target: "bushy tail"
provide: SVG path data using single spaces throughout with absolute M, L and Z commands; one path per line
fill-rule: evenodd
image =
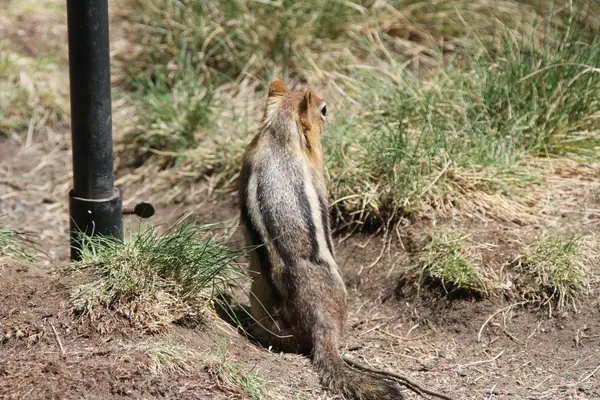
M 356 371 L 347 366 L 340 356 L 338 352 L 336 343 L 331 339 L 330 335 L 325 334 L 314 338 L 314 344 L 312 358 L 314 366 L 320 376 L 322 384 L 330 388 L 331 390 L 348 398 L 358 400 L 400 400 L 404 398 L 397 384 L 377 377 Z

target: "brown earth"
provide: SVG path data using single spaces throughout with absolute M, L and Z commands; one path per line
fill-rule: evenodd
M 321 388 L 307 358 L 289 354 L 274 354 L 251 343 L 214 315 L 206 326 L 196 329 L 174 326 L 162 334 L 146 335 L 129 331 L 103 336 L 78 321 L 68 309 L 69 288 L 83 277 L 66 275 L 64 267 L 68 264 L 67 195 L 70 185 L 70 156 L 67 132 L 57 134 L 63 145 L 58 148 L 42 139 L 28 147 L 9 139 L 1 139 L 0 215 L 3 226 L 30 231 L 44 255 L 32 263 L 3 258 L 0 270 L 0 398 L 178 398 L 215 399 L 245 398 L 241 391 L 221 379 L 207 360 L 208 354 L 223 345 L 228 351 L 227 361 L 264 377 L 271 399 L 322 399 L 333 398 Z M 342 235 L 337 236 L 337 258 L 345 274 L 349 292 L 349 315 L 345 345 L 358 349 L 345 353 L 370 366 L 403 374 L 420 383 L 458 399 L 589 399 L 600 398 L 600 315 L 598 281 L 593 281 L 590 295 L 583 298 L 575 311 L 556 312 L 548 319 L 547 307 L 518 306 L 519 298 L 495 294 L 481 300 L 462 298 L 452 300 L 428 290 L 417 294 L 411 281 L 402 279 L 411 263 L 410 253 L 433 228 L 450 222 L 425 220 L 406 225 L 377 264 L 370 266 L 382 251 L 382 237 L 355 235 L 342 241 Z M 523 226 L 487 221 L 462 221 L 461 225 L 481 246 L 485 264 L 499 271 L 513 260 L 520 245 L 544 231 L 578 232 L 595 238 L 599 218 L 594 197 L 575 192 L 560 194 L 578 198 L 579 208 L 547 218 L 544 224 Z M 177 202 L 154 201 L 157 212 L 151 223 L 170 224 L 189 211 L 203 222 L 229 221 L 236 224 L 236 196 L 225 195 L 209 200 L 201 183 L 197 183 L 197 196 Z M 165 340 L 178 344 L 193 354 L 171 368 L 155 369 L 149 347 Z M 127 205 L 142 199 L 127 194 L 139 192 L 143 180 L 123 186 Z M 127 216 L 127 227 L 134 230 L 140 221 Z M 486 320 L 495 314 L 483 330 L 478 342 L 478 333 Z M 407 390 L 407 398 L 419 397 Z M 598 273 L 597 262 L 590 265 Z M 241 239 L 238 231 L 232 240 Z
M 406 224 L 376 264 L 384 245 L 382 237 L 355 235 L 343 241 L 340 233 L 336 238 L 336 257 L 344 272 L 349 294 L 349 317 L 347 325 L 346 354 L 370 366 L 400 373 L 430 388 L 461 399 L 600 399 L 600 267 L 596 258 L 588 265 L 594 276 L 588 296 L 582 298 L 576 310 L 555 312 L 549 317 L 547 307 L 518 306 L 522 299 L 511 290 L 478 300 L 470 298 L 449 299 L 436 292 L 416 290 L 406 271 L 411 264 L 411 254 L 432 229 L 458 224 L 463 232 L 471 234 L 488 269 L 497 273 L 509 289 L 517 278 L 509 266 L 521 246 L 545 231 L 585 236 L 591 250 L 597 251 L 600 216 L 600 192 L 593 182 L 570 186 L 574 179 L 567 184 L 558 180 L 543 196 L 548 206 L 536 223 L 521 225 L 496 222 L 485 219 L 448 221 L 424 220 Z M 334 399 L 327 391 L 321 388 L 307 358 L 289 354 L 276 354 L 252 344 L 212 313 L 204 327 L 193 329 L 175 325 L 162 334 L 148 335 L 125 329 L 105 336 L 82 324 L 68 310 L 69 289 L 85 277 L 65 273 L 68 262 L 68 192 L 72 183 L 68 127 L 49 124 L 34 129 L 29 147 L 22 138 L 8 139 L 0 134 L 0 226 L 28 231 L 34 239 L 39 256 L 34 262 L 0 258 L 0 399 L 96 399 L 119 398 L 228 399 L 247 398 L 236 386 L 225 381 L 210 359 L 216 348 L 226 348 L 228 363 L 235 364 L 264 378 L 271 399 Z M 127 207 L 143 200 L 153 202 L 158 212 L 149 222 L 169 225 L 188 212 L 203 222 L 227 221 L 236 224 L 236 196 L 226 193 L 214 194 L 205 181 L 196 176 L 184 185 L 174 185 L 178 170 L 161 174 L 141 170 L 117 171 Z M 58 49 L 39 49 L 40 42 L 65 35 L 64 19 L 54 20 L 17 20 L 14 27 L 3 23 L 0 32 L 27 55 Z M 152 353 L 166 342 L 177 344 L 185 356 L 159 370 Z M 135 230 L 140 221 L 127 216 L 126 229 Z M 407 399 L 420 397 L 406 389 Z M 115 119 L 124 118 L 115 107 Z M 65 53 L 64 39 L 58 48 Z M 241 239 L 238 231 L 232 240 Z

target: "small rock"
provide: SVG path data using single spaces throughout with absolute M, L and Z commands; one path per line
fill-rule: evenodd
M 361 349 L 364 348 L 364 345 L 359 343 L 355 343 L 348 346 L 348 351 L 356 351 Z

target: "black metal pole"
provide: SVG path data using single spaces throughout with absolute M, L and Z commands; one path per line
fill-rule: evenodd
M 79 259 L 79 252 L 75 235 L 77 230 L 92 234 L 108 235 L 122 239 L 122 202 L 120 192 L 114 188 L 110 70 L 108 5 L 107 0 L 67 0 L 67 8 L 69 55 L 73 176 L 74 185 L 69 195 L 70 199 L 69 205 L 71 221 L 71 259 Z

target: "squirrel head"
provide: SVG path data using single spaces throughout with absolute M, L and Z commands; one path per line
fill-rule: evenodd
M 293 139 L 294 132 L 300 131 L 301 135 L 299 139 L 308 151 L 320 148 L 320 138 L 324 131 L 324 124 L 327 112 L 326 103 L 309 89 L 304 92 L 295 92 L 289 91 L 283 81 L 279 79 L 275 79 L 271 83 L 269 87 L 264 123 L 272 128 L 276 134 L 288 135 L 288 139 Z

